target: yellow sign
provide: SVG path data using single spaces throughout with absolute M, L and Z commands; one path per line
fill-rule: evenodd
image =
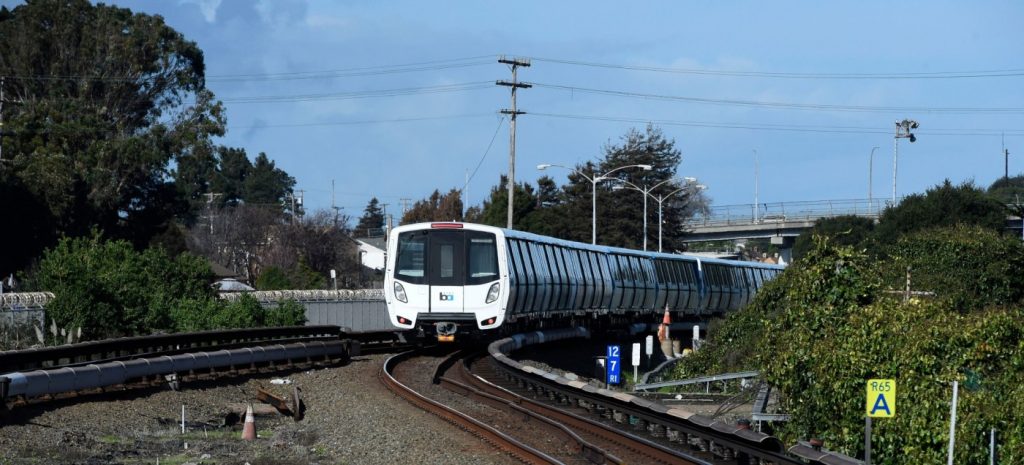
M 869 379 L 866 384 L 866 413 L 868 417 L 878 418 L 881 417 L 893 417 L 896 413 L 896 379 Z

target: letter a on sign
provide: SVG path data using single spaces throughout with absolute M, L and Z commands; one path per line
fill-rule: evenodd
M 875 418 L 884 417 L 893 417 L 896 413 L 896 380 L 892 379 L 869 379 L 866 384 L 866 412 L 867 416 Z

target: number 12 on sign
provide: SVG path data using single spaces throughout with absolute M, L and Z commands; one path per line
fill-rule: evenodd
M 621 350 L 619 345 L 608 345 L 607 350 L 606 384 L 611 385 L 620 383 L 620 372 Z

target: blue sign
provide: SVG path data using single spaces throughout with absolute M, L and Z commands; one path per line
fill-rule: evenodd
M 610 385 L 620 383 L 620 359 L 621 353 L 620 346 L 616 345 L 607 345 L 606 374 L 606 383 Z

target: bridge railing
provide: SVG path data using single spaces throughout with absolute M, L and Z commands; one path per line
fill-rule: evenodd
M 754 204 L 746 204 L 715 206 L 699 212 L 687 223 L 687 227 L 704 227 L 779 223 L 789 221 L 812 221 L 822 218 L 849 215 L 872 218 L 877 218 L 892 202 L 881 199 L 840 199 L 836 200 L 804 201 L 763 203 L 756 209 Z

